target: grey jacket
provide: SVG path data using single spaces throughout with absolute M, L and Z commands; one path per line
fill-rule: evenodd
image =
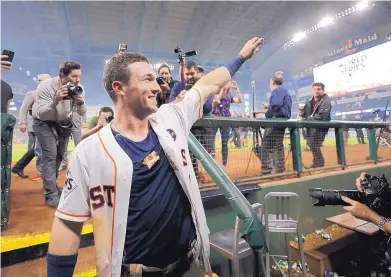
M 315 103 L 315 101 L 313 97 L 309 100 L 306 103 L 303 112 L 301 113 L 301 117 L 306 120 L 315 120 L 330 121 L 331 119 L 331 115 L 330 117 L 332 107 L 330 99 L 328 95 L 324 95 L 321 99 L 318 106 L 317 106 L 316 110 L 313 110 Z
M 35 118 L 44 121 L 51 121 L 68 122 L 72 120 L 73 110 L 75 110 L 80 116 L 84 116 L 86 112 L 86 108 L 85 104 L 80 106 L 76 105 L 73 100 L 61 100 L 56 105 L 55 100 L 55 96 L 56 92 L 60 86 L 60 82 L 59 77 L 55 77 L 44 81 L 38 86 L 37 91 L 36 103 L 33 107 L 33 118 Z M 84 90 L 82 95 L 84 99 Z
M 37 91 L 35 90 L 27 92 L 23 101 L 22 104 L 20 111 L 19 125 L 23 124 L 27 124 L 27 131 L 30 132 L 34 132 L 33 129 L 33 119 L 29 112 L 30 111 L 32 111 L 33 106 L 36 100 Z

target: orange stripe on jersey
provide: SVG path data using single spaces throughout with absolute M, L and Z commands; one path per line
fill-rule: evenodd
M 58 212 L 65 215 L 77 218 L 82 218 L 86 217 L 88 218 L 92 215 L 90 214 L 84 215 L 74 214 L 63 211 L 62 211 L 59 209 L 57 209 L 57 213 Z
M 116 190 L 117 182 L 117 166 L 115 161 L 108 151 L 104 144 L 100 135 L 100 130 L 98 133 L 98 137 L 103 148 L 106 153 L 112 162 L 113 163 L 114 171 L 114 183 L 113 181 L 114 187 L 114 199 L 113 204 L 112 219 L 111 234 L 112 232 L 111 239 L 111 253 L 110 251 L 111 260 L 112 262 L 112 255 L 114 236 L 114 225 L 115 219 L 116 199 L 116 194 L 117 188 Z M 112 276 L 112 266 L 110 266 L 111 272 L 110 276 Z
M 202 116 L 201 115 L 201 108 L 203 104 L 201 102 L 202 97 L 201 99 L 201 94 L 200 92 L 197 88 L 193 87 L 193 89 L 197 92 L 199 99 L 199 105 L 198 114 L 198 118 L 199 120 Z

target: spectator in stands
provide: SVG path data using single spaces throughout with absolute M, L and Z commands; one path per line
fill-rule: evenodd
M 274 166 L 275 173 L 281 173 L 285 171 L 285 167 L 284 146 L 283 141 L 285 132 L 285 128 L 265 128 L 261 144 L 261 151 L 260 155 L 261 159 L 261 174 L 266 175 L 271 174 Z M 264 113 L 266 118 L 271 118 L 290 119 L 291 116 L 292 100 L 288 90 L 283 85 L 283 73 L 280 70 L 271 77 L 269 84 L 271 92 L 271 96 L 268 104 L 263 106 L 268 110 Z
M 36 102 L 37 90 L 33 90 L 26 93 L 20 110 L 19 125 L 19 130 L 23 133 L 28 132 L 28 150 L 24 155 L 14 166 L 11 171 L 15 174 L 22 178 L 28 178 L 28 176 L 24 174 L 24 169 L 32 160 L 37 155 L 36 166 L 38 172 L 39 173 L 31 178 L 34 181 L 40 180 L 42 177 L 42 160 L 39 154 L 41 152 L 40 149 L 39 142 L 37 144 L 37 139 L 33 129 L 33 123 L 32 112 L 33 106 Z M 37 78 L 38 85 L 43 81 L 51 78 L 50 74 L 40 74 Z M 38 153 L 36 153 L 36 148 L 37 150 Z
M 241 94 L 236 81 L 231 81 L 224 87 L 214 99 L 212 104 L 213 108 L 212 114 L 215 116 L 224 117 L 231 117 L 230 108 L 232 103 L 238 103 L 238 104 L 242 103 L 242 99 Z M 228 159 L 228 142 L 230 134 L 230 128 L 227 126 L 223 126 L 219 128 L 220 130 L 222 145 L 222 155 L 223 163 L 222 168 L 226 173 L 226 167 Z M 231 88 L 236 89 L 236 96 L 234 97 L 230 93 Z M 216 134 L 217 128 L 214 133 Z
M 97 132 L 102 128 L 112 121 L 114 118 L 114 112 L 112 108 L 110 107 L 102 107 L 99 111 L 98 117 L 95 118 L 97 119 L 92 119 L 91 121 L 91 125 L 87 127 L 85 125 L 82 131 L 82 139 L 84 139 L 92 135 Z
M 304 120 L 312 120 L 329 121 L 331 118 L 330 114 L 332 108 L 330 99 L 324 90 L 325 86 L 323 83 L 317 82 L 312 84 L 313 93 L 313 97 L 307 101 L 303 110 L 301 116 Z M 313 154 L 313 163 L 311 167 L 312 168 L 324 167 L 325 161 L 321 149 L 321 147 L 328 131 L 328 128 L 307 128 L 307 142 Z
M 159 84 L 160 87 L 162 92 L 158 94 L 157 98 L 158 106 L 159 107 L 163 104 L 167 103 L 171 93 L 171 90 L 176 82 L 178 82 L 179 81 L 173 80 L 170 67 L 167 63 L 163 63 L 159 68 L 158 71 L 158 75 L 163 78 L 164 82 L 164 84 Z
M 69 100 L 68 83 L 79 85 L 81 77 L 81 66 L 79 63 L 67 61 L 62 63 L 57 77 L 43 81 L 37 88 L 37 96 L 35 105 L 33 107 L 33 130 L 37 137 L 42 149 L 43 171 L 42 170 L 44 188 L 45 190 L 44 194 L 46 204 L 51 207 L 57 207 L 59 203 L 59 189 L 56 182 L 58 175 L 58 170 L 63 157 L 67 141 L 72 131 L 72 119 L 75 105 L 76 111 L 81 117 L 86 113 L 86 109 L 83 98 L 84 92 L 82 95 L 72 96 Z
M 349 128 L 345 127 L 344 126 L 343 131 L 344 144 L 348 144 L 349 136 Z M 346 115 L 342 115 L 341 120 L 343 121 L 347 121 L 347 117 Z
M 362 128 L 355 128 L 357 139 L 359 144 L 367 144 L 365 143 L 364 134 Z M 361 121 L 361 119 L 360 115 L 356 115 L 355 117 L 355 121 Z
M 183 100 L 185 93 L 198 81 L 200 77 L 199 73 L 199 69 L 196 63 L 192 61 L 187 61 L 184 65 L 184 81 L 176 82 L 171 90 L 171 94 L 168 102 L 179 101 Z M 197 138 L 206 150 L 210 153 L 212 152 L 212 144 L 211 142 L 214 134 L 212 128 L 206 128 L 199 126 L 193 126 L 191 129 L 191 133 Z M 191 154 L 192 163 L 195 171 L 196 176 L 199 182 L 204 182 L 206 179 L 206 175 L 198 170 L 198 163 L 194 155 Z M 210 96 L 203 106 L 203 116 L 207 116 L 211 114 L 212 108 L 212 104 L 213 96 Z

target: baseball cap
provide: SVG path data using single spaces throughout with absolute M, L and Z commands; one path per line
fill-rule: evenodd
M 202 66 L 198 66 L 198 71 L 202 73 L 204 73 L 204 68 Z

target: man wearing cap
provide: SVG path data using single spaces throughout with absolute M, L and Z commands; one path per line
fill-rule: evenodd
M 274 166 L 275 173 L 281 173 L 285 171 L 285 163 L 283 139 L 284 139 L 285 128 L 266 128 L 262 140 L 260 157 L 261 155 L 261 174 L 266 175 L 271 174 Z M 271 92 L 269 103 L 263 106 L 267 109 L 265 115 L 266 118 L 290 119 L 291 115 L 292 100 L 288 90 L 283 85 L 283 72 L 279 71 L 272 76 L 269 83 Z M 273 156 L 273 166 L 271 160 Z M 274 151 L 276 155 L 273 155 Z

